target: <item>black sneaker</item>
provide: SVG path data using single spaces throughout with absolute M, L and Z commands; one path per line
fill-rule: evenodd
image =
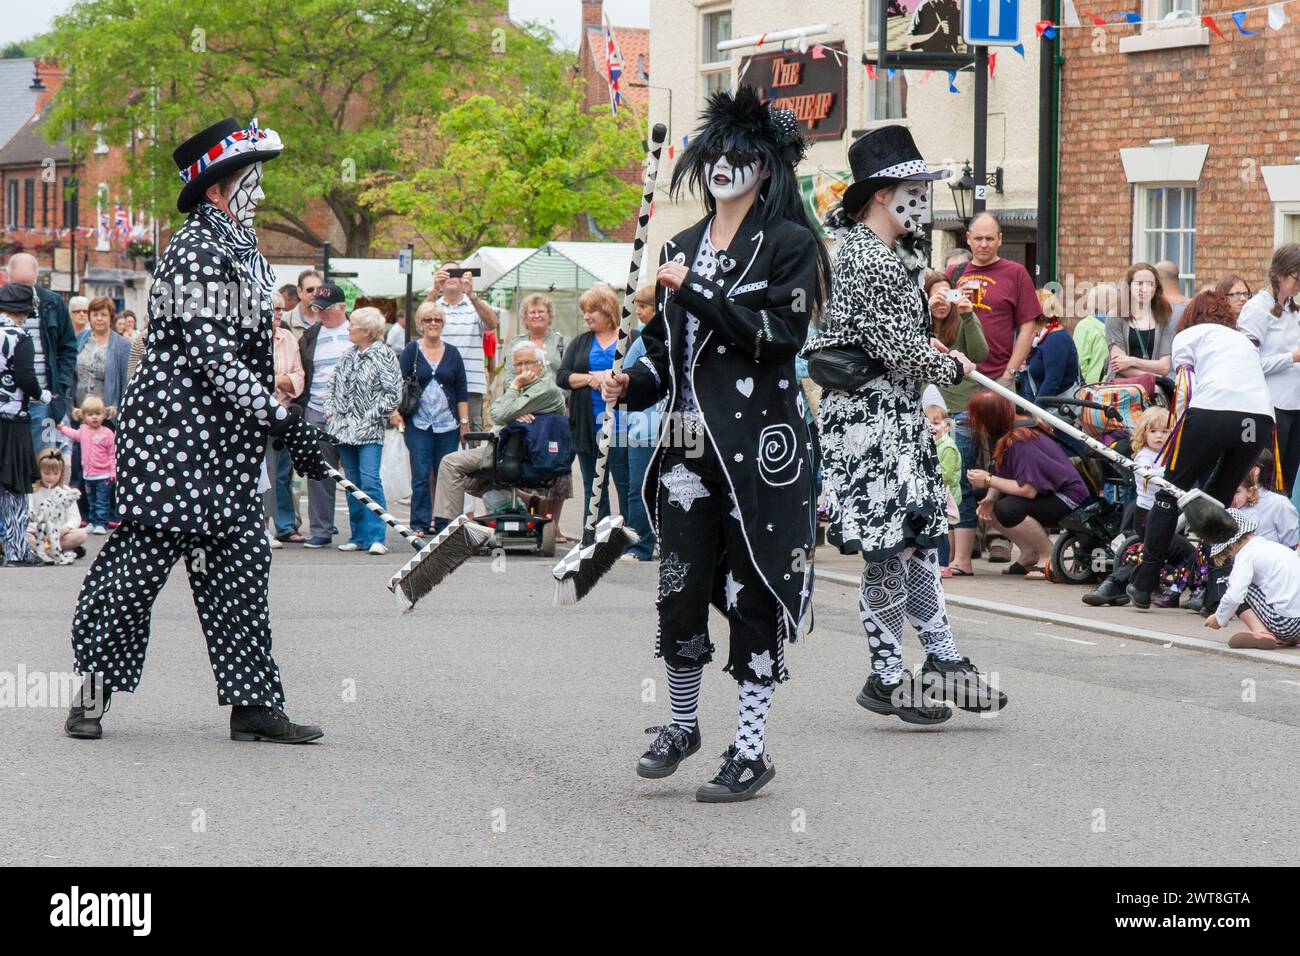
M 1204 589 L 1196 591 L 1189 599 L 1185 607 L 1187 610 L 1198 613 L 1202 611 L 1204 604 Z
M 669 776 L 675 772 L 679 763 L 697 751 L 701 744 L 701 736 L 698 727 L 689 731 L 678 724 L 648 727 L 644 733 L 658 735 L 639 761 L 636 769 L 639 776 L 656 779 Z
M 986 684 L 980 676 L 977 668 L 966 657 L 956 661 L 941 661 L 929 654 L 921 670 L 921 679 L 927 690 L 933 685 L 935 691 L 961 709 L 970 712 L 998 711 L 1004 708 L 1008 702 L 1005 694 Z
M 102 735 L 102 718 L 111 704 L 111 691 L 103 686 L 102 679 L 98 679 L 93 675 L 86 675 L 65 721 L 65 734 L 75 739 L 100 739 Z
M 696 801 L 710 803 L 746 801 L 756 795 L 757 791 L 776 775 L 773 759 L 765 752 L 758 758 L 752 760 L 741 755 L 733 743 L 723 755 L 724 761 L 718 773 L 711 781 L 700 786 L 696 792 Z
M 905 674 L 903 680 L 897 685 L 890 687 L 883 684 L 879 675 L 872 673 L 856 699 L 859 704 L 874 713 L 887 716 L 896 716 L 906 723 L 922 725 L 931 725 L 944 722 L 952 718 L 952 711 L 941 700 L 929 701 L 921 696 L 921 707 L 913 704 L 915 687 L 910 674 Z
M 1123 586 L 1108 576 L 1097 589 L 1083 594 L 1082 602 L 1091 607 L 1108 606 L 1123 606 L 1128 604 L 1130 600 Z
M 231 707 L 230 734 L 233 741 L 263 741 L 290 744 L 300 744 L 316 740 L 323 736 L 323 731 L 316 725 L 298 725 L 291 722 L 282 710 L 267 706 L 242 706 L 236 705 Z
M 1151 591 L 1140 591 L 1134 584 L 1130 583 L 1126 588 L 1126 593 L 1135 608 L 1142 610 L 1148 610 L 1151 606 Z

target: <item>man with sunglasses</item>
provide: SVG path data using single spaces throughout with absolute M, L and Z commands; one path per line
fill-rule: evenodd
M 284 316 L 284 325 L 294 336 L 296 340 L 300 343 L 306 330 L 316 323 L 316 316 L 311 310 L 312 303 L 323 282 L 322 274 L 314 269 L 307 269 L 299 274 L 297 282 L 298 303 Z

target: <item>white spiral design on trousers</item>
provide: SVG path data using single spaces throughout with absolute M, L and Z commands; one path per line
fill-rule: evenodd
M 798 454 L 798 443 L 794 429 L 789 424 L 776 424 L 764 428 L 759 437 L 759 469 L 761 478 L 770 486 L 779 487 L 791 484 L 800 476 L 803 463 Z

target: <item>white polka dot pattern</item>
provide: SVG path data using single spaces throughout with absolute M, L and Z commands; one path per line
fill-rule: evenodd
M 918 159 L 894 165 L 873 174 L 870 178 L 904 178 L 908 176 L 930 172 L 923 159 Z

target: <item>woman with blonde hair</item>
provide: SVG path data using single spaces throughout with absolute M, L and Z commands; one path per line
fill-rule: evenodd
M 382 508 L 387 508 L 380 473 L 385 424 L 400 402 L 402 379 L 397 356 L 384 343 L 385 323 L 381 312 L 372 306 L 354 310 L 350 318 L 349 337 L 353 345 L 338 361 L 324 399 L 326 430 L 336 439 L 338 456 L 345 476 L 358 486 Z M 374 555 L 386 554 L 384 523 L 352 496 L 348 496 L 351 535 L 349 541 L 338 547 L 342 552 L 365 550 Z
M 579 300 L 579 306 L 588 329 L 569 344 L 555 378 L 560 387 L 572 393 L 569 400 L 569 417 L 573 445 L 584 478 L 584 524 L 594 486 L 597 439 L 607 407 L 600 391 L 605 374 L 612 369 L 618 338 L 620 303 L 614 288 L 602 283 L 583 293 Z M 611 441 L 605 475 L 607 483 L 611 473 L 615 475 L 615 486 L 618 491 L 621 513 L 628 513 L 627 449 Z M 610 500 L 607 492 L 603 498 L 599 518 L 605 518 L 610 512 Z
M 409 452 L 412 482 L 411 527 L 433 531 L 431 486 L 435 486 L 442 459 L 456 449 L 460 440 L 469 431 L 467 373 L 460 351 L 442 338 L 446 319 L 443 309 L 433 301 L 424 301 L 415 311 L 412 330 L 418 336 L 405 346 L 399 361 L 402 378 L 409 383 L 413 377 L 421 388 L 419 406 L 413 414 L 405 418 L 396 409 L 389 418 L 390 424 L 404 428 L 404 439 Z

